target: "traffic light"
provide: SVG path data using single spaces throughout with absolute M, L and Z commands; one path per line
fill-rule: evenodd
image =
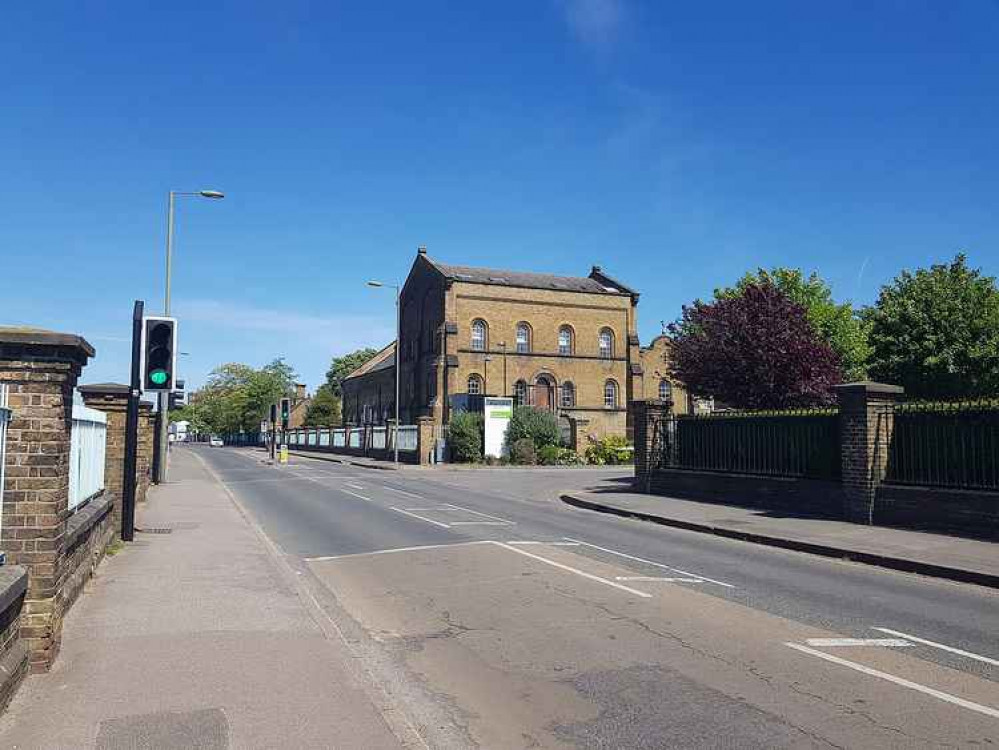
M 170 410 L 174 410 L 184 406 L 185 404 L 185 393 L 178 391 L 174 391 L 169 394 L 168 407 Z
M 177 323 L 176 318 L 153 316 L 143 318 L 142 341 L 142 353 L 141 390 L 146 391 L 171 391 L 175 389 L 176 375 L 176 333 Z
M 282 430 L 287 430 L 289 425 L 290 415 L 290 399 L 286 397 L 281 399 L 280 409 Z
M 275 404 L 271 404 L 270 407 L 269 420 L 272 426 L 276 425 L 277 417 L 277 407 Z

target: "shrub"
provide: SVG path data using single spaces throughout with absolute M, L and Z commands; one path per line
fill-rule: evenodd
M 561 466 L 578 465 L 582 463 L 582 459 L 573 449 L 556 446 L 544 446 L 538 452 L 539 463 L 546 465 L 557 465 Z
M 561 434 L 555 414 L 550 411 L 528 406 L 520 406 L 515 408 L 507 429 L 506 438 L 507 445 L 511 447 L 522 439 L 530 439 L 535 449 L 539 450 L 545 446 L 558 446 L 561 441 Z
M 633 448 L 623 436 L 616 436 L 612 435 L 591 443 L 585 451 L 586 461 L 591 464 L 598 465 L 610 464 L 612 465 L 629 463 L 633 461 Z
M 534 443 L 530 438 L 524 437 L 513 443 L 510 447 L 510 459 L 512 463 L 519 464 L 533 465 L 537 463 L 537 454 Z
M 482 459 L 484 423 L 483 415 L 469 412 L 458 412 L 451 417 L 449 430 L 448 441 L 453 459 L 458 462 L 476 462 Z

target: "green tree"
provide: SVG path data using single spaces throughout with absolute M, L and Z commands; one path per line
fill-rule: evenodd
M 260 423 L 267 415 L 270 405 L 276 403 L 282 396 L 291 395 L 296 376 L 294 370 L 281 359 L 276 359 L 262 368 L 256 369 L 243 363 L 229 363 L 218 366 L 210 373 L 206 385 L 191 395 L 191 407 L 208 431 L 222 433 L 243 430 L 250 432 L 258 430 Z
M 815 272 L 806 277 L 801 269 L 777 267 L 770 270 L 760 268 L 754 273 L 747 272 L 733 287 L 715 290 L 716 299 L 732 298 L 741 294 L 751 285 L 772 284 L 792 301 L 804 307 L 808 321 L 838 356 L 846 381 L 858 381 L 866 379 L 870 349 L 866 324 L 850 303 L 835 303 L 830 286 Z
M 328 384 L 323 384 L 319 388 L 307 408 L 303 424 L 310 427 L 327 427 L 338 426 L 341 422 L 341 404 L 339 399 L 333 395 Z
M 342 398 L 341 382 L 353 371 L 367 362 L 377 354 L 378 350 L 370 348 L 362 348 L 338 357 L 333 357 L 326 376 L 328 385 L 333 396 L 338 399 Z
M 993 396 L 999 393 L 999 292 L 995 279 L 967 266 L 965 256 L 959 253 L 951 264 L 939 264 L 914 272 L 904 271 L 888 285 L 883 286 L 876 304 L 865 311 L 872 346 L 871 373 L 876 379 L 905 386 L 907 394 L 920 398 L 960 398 Z

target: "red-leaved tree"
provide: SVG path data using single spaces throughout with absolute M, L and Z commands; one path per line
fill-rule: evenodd
M 797 408 L 829 404 L 834 398 L 831 387 L 843 380 L 838 356 L 819 336 L 808 320 L 805 308 L 792 301 L 771 283 L 748 284 L 736 295 L 709 303 L 697 302 L 684 308 L 680 320 L 670 326 L 672 337 L 672 372 L 696 394 L 715 397 L 730 406 L 743 409 L 774 409 Z

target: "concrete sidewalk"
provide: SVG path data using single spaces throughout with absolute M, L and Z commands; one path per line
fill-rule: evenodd
M 383 703 L 342 641 L 326 637 L 297 592 L 286 568 L 190 450 L 173 451 L 170 483 L 152 490 L 148 504 L 139 509 L 137 540 L 102 564 L 93 582 L 65 620 L 62 650 L 50 673 L 28 677 L 0 722 L 0 747 L 45 749 L 180 748 L 397 748 L 403 746 L 373 701 Z
M 999 544 L 945 535 L 878 526 L 868 526 L 830 519 L 797 516 L 785 511 L 741 507 L 614 490 L 601 490 L 594 492 L 570 492 L 561 495 L 562 501 L 572 506 L 621 516 L 638 518 L 665 525 L 750 542 L 861 562 L 926 575 L 999 588 Z

